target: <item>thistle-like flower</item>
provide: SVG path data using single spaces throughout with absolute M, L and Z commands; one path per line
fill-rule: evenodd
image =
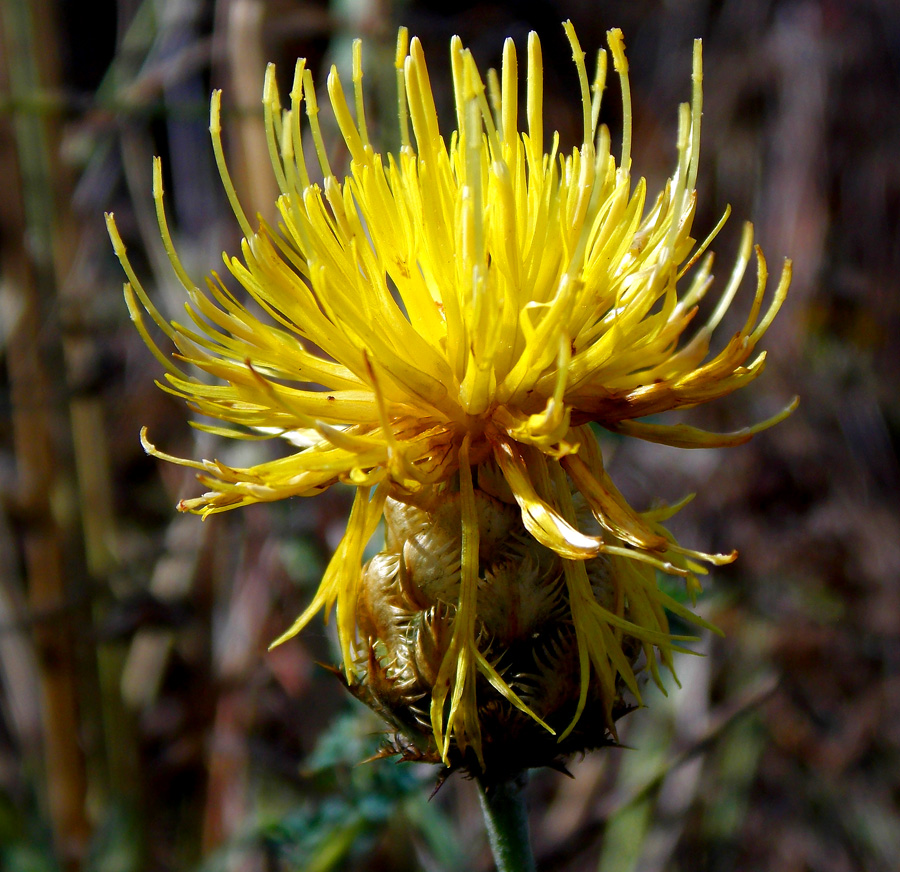
M 293 446 L 283 457 L 248 468 L 172 457 L 143 440 L 150 454 L 196 469 L 208 492 L 178 507 L 204 516 L 251 503 L 317 494 L 339 481 L 357 488 L 347 530 L 309 607 L 277 642 L 294 636 L 317 612 L 334 610 L 348 686 L 406 735 L 411 754 L 497 777 L 608 741 L 629 690 L 637 702 L 642 669 L 658 683 L 680 641 L 669 633 L 666 611 L 705 624 L 656 585 L 659 572 L 681 577 L 693 597 L 706 564 L 728 563 L 735 555 L 704 554 L 680 546 L 662 524 L 678 507 L 636 512 L 607 475 L 594 427 L 683 448 L 736 445 L 783 418 L 794 407 L 754 427 L 726 435 L 639 419 L 720 398 L 752 382 L 764 368 L 756 346 L 785 298 L 790 264 L 765 308 L 766 264 L 757 248 L 757 284 L 744 325 L 715 356 L 709 354 L 710 337 L 736 294 L 753 252 L 751 226 L 746 226 L 736 264 L 707 322 L 689 328 L 712 281 L 708 245 L 722 223 L 700 244 L 692 237 L 701 112 L 701 53 L 695 44 L 692 102 L 681 107 L 675 172 L 648 208 L 645 180 L 632 180 L 630 95 L 622 34 L 610 30 L 608 43 L 622 89 L 624 133 L 618 161 L 598 117 L 607 74 L 607 53 L 600 51 L 592 85 L 573 26 L 565 24 L 580 83 L 584 142 L 562 155 L 555 134 L 545 152 L 541 47 L 535 33 L 527 41 L 526 131 L 520 131 L 516 50 L 507 39 L 499 77 L 491 70 L 486 89 L 471 55 L 455 37 L 450 44 L 457 125 L 448 142 L 441 134 L 422 47 L 401 28 L 396 56 L 401 152 L 384 156 L 370 144 L 365 117 L 360 42 L 354 43 L 352 109 L 334 67 L 327 80 L 331 106 L 351 159 L 347 176 L 336 178 L 326 154 L 311 73 L 298 61 L 289 109 L 282 109 L 270 67 L 264 93 L 266 132 L 279 187 L 279 226 L 251 226 L 238 201 L 222 155 L 218 92 L 212 100 L 211 133 L 222 180 L 244 235 L 240 254 L 223 260 L 247 298 L 236 296 L 215 273 L 202 291 L 186 273 L 172 245 L 162 202 L 161 169 L 156 161 L 154 191 L 163 242 L 189 298 L 190 325 L 164 320 L 134 274 L 111 215 L 109 230 L 128 277 L 126 301 L 139 331 L 167 372 L 164 388 L 228 427 L 197 425 L 226 436 L 270 434 Z M 192 376 L 157 348 L 143 320 L 144 309 L 177 349 L 176 361 L 210 375 L 211 382 Z M 304 105 L 323 183 L 315 182 L 304 158 Z M 385 549 L 362 567 L 363 551 L 384 517 Z

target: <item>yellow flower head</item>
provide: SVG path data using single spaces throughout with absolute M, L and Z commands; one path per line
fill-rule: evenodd
M 681 107 L 675 172 L 648 207 L 645 179 L 632 180 L 630 95 L 622 34 L 611 30 L 607 39 L 623 93 L 624 135 L 618 161 L 598 117 L 607 73 L 607 52 L 600 51 L 592 83 L 571 22 L 565 24 L 580 84 L 584 142 L 566 155 L 543 134 L 541 47 L 533 32 L 528 40 L 524 130 L 520 129 L 517 56 L 512 40 L 505 42 L 501 72 L 484 83 L 471 55 L 456 37 L 450 43 L 457 125 L 447 141 L 441 134 L 422 47 L 401 28 L 396 58 L 401 143 L 399 155 L 382 155 L 370 143 L 365 119 L 360 42 L 354 43 L 352 108 L 334 67 L 327 80 L 331 107 L 350 156 L 349 173 L 339 180 L 327 160 L 311 73 L 298 61 L 289 110 L 279 104 L 273 69 L 268 70 L 264 101 L 269 148 L 279 187 L 279 227 L 252 227 L 240 207 L 222 155 L 218 92 L 212 97 L 211 132 L 222 179 L 245 236 L 239 256 L 225 256 L 225 265 L 247 296 L 235 296 L 214 273 L 202 291 L 186 274 L 172 245 L 162 204 L 161 170 L 156 162 L 154 192 L 163 240 L 189 299 L 190 325 L 162 318 L 133 273 L 111 215 L 108 228 L 129 279 L 125 292 L 133 320 L 167 372 L 165 389 L 185 399 L 196 412 L 235 426 L 206 428 L 227 436 L 270 434 L 293 446 L 283 457 L 248 468 L 170 457 L 144 441 L 149 453 L 196 469 L 208 492 L 178 507 L 204 515 L 256 502 L 317 494 L 340 480 L 358 488 L 347 531 L 310 606 L 280 641 L 298 632 L 317 611 L 335 608 L 347 682 L 401 725 L 424 721 L 435 757 L 485 768 L 487 711 L 519 716 L 563 749 L 585 711 L 598 716 L 605 731 L 621 711 L 624 686 L 640 697 L 635 672 L 644 667 L 658 680 L 657 660 L 670 667 L 674 647 L 664 611 L 691 614 L 656 587 L 656 570 L 683 577 L 692 596 L 704 563 L 725 563 L 735 555 L 707 555 L 681 548 L 661 524 L 674 510 L 637 513 L 608 478 L 592 426 L 684 448 L 736 445 L 791 411 L 737 433 L 720 435 L 638 419 L 724 396 L 756 379 L 765 361 L 754 349 L 784 300 L 791 272 L 787 263 L 771 301 L 765 307 L 766 265 L 757 248 L 757 285 L 744 325 L 716 356 L 709 356 L 709 338 L 731 303 L 752 256 L 752 231 L 748 224 L 732 273 L 706 324 L 687 331 L 712 280 L 706 248 L 718 228 L 700 244 L 692 237 L 701 109 L 701 54 L 695 44 L 692 103 Z M 534 693 L 535 675 L 571 648 L 571 657 L 553 671 L 573 674 L 574 698 L 550 703 Z M 523 669 L 505 664 L 504 655 L 553 616 L 555 637 Z M 177 347 L 177 361 L 211 376 L 209 383 L 190 375 L 156 348 L 144 324 L 142 308 Z M 387 511 L 387 549 L 361 572 L 362 552 Z M 307 168 L 303 138 L 311 133 L 319 167 Z M 418 700 L 415 717 L 397 715 L 395 706 Z

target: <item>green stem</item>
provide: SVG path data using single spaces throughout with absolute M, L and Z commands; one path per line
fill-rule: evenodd
M 535 863 L 530 842 L 526 805 L 524 799 L 525 773 L 521 773 L 514 778 L 494 784 L 488 789 L 479 781 L 480 799 L 490 843 L 497 867 L 497 872 L 535 872 Z

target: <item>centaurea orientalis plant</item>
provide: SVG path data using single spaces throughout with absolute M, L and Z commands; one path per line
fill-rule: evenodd
M 664 188 L 648 205 L 645 181 L 632 179 L 630 94 L 622 34 L 608 32 L 612 65 L 621 83 L 624 131 L 618 160 L 598 119 L 607 73 L 607 52 L 600 51 L 592 82 L 572 24 L 565 23 L 580 86 L 584 141 L 561 155 L 557 135 L 544 139 L 541 43 L 533 32 L 528 40 L 525 129 L 520 131 L 517 55 L 507 39 L 499 77 L 491 70 L 486 89 L 473 58 L 457 37 L 450 42 L 457 129 L 442 137 L 421 44 L 400 29 L 396 59 L 401 151 L 384 156 L 370 143 L 365 115 L 360 42 L 354 44 L 352 107 L 334 67 L 327 80 L 330 104 L 351 160 L 347 175 L 336 177 L 327 157 L 311 73 L 298 61 L 288 110 L 281 106 L 270 66 L 264 94 L 265 121 L 274 172 L 281 190 L 278 227 L 250 223 L 237 198 L 222 153 L 218 92 L 213 96 L 211 130 L 221 177 L 244 235 L 239 256 L 224 255 L 225 266 L 251 303 L 236 295 L 213 273 L 202 289 L 186 274 L 172 243 L 163 206 L 160 164 L 155 164 L 154 193 L 163 241 L 188 298 L 188 324 L 164 319 L 134 273 L 111 215 L 109 230 L 129 280 L 124 290 L 133 321 L 166 371 L 165 389 L 224 426 L 195 425 L 226 437 L 267 434 L 291 447 L 282 457 L 247 468 L 169 456 L 142 437 L 148 453 L 195 469 L 207 492 L 178 506 L 204 516 L 251 503 L 314 495 L 340 481 L 357 488 L 347 530 L 309 607 L 276 644 L 297 634 L 319 611 L 335 612 L 345 682 L 401 735 L 404 755 L 468 769 L 489 785 L 611 740 L 617 717 L 640 699 L 639 672 L 660 683 L 660 665 L 671 670 L 680 639 L 670 635 L 666 612 L 709 626 L 657 586 L 657 572 L 680 577 L 693 598 L 706 565 L 730 562 L 735 554 L 705 554 L 679 545 L 663 524 L 680 506 L 635 511 L 607 475 L 595 428 L 681 448 L 735 446 L 784 418 L 793 408 L 737 433 L 719 434 L 641 419 L 715 400 L 751 383 L 763 370 L 765 355 L 755 350 L 788 292 L 789 262 L 768 302 L 766 261 L 756 248 L 757 280 L 744 325 L 713 355 L 709 339 L 731 304 L 755 251 L 747 224 L 731 274 L 705 324 L 693 326 L 699 303 L 712 285 L 710 243 L 726 217 L 700 243 L 693 237 L 701 112 L 701 52 L 695 43 L 692 102 L 680 108 L 676 168 Z M 144 310 L 178 350 L 173 363 L 157 346 L 144 322 Z M 385 548 L 363 567 L 362 552 L 384 517 Z M 303 139 L 311 134 L 319 168 L 307 167 Z

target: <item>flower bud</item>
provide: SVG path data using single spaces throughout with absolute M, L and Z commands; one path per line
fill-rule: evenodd
M 524 711 L 496 692 L 484 676 L 478 677 L 474 696 L 481 733 L 481 759 L 452 740 L 446 759 L 450 767 L 468 769 L 481 777 L 501 778 L 525 768 L 560 764 L 563 757 L 613 742 L 613 722 L 632 707 L 624 700 L 622 679 L 616 681 L 611 697 L 595 673 L 590 678 L 584 707 L 576 727 L 559 741 L 578 711 L 581 694 L 581 670 L 578 641 L 571 613 L 563 558 L 536 541 L 525 528 L 518 507 L 477 488 L 474 492 L 480 534 L 474 644 L 529 711 Z M 362 570 L 358 610 L 360 650 L 350 687 L 354 695 L 382 715 L 397 732 L 397 749 L 407 758 L 440 762 L 428 709 L 453 634 L 460 594 L 462 521 L 459 494 L 445 487 L 412 504 L 389 498 L 385 505 L 385 547 Z M 613 561 L 603 555 L 584 562 L 593 596 L 604 607 L 613 611 L 619 594 Z M 621 647 L 633 668 L 642 651 L 639 641 L 625 637 Z

